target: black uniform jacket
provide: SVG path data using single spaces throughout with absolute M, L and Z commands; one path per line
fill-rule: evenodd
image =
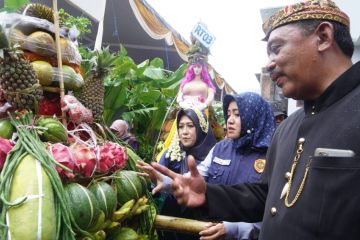
M 305 107 L 293 114 L 279 126 L 274 135 L 272 143 L 267 155 L 267 160 L 264 175 L 264 184 L 242 184 L 231 186 L 208 185 L 206 194 L 208 214 L 212 217 L 220 220 L 256 222 L 264 219 L 260 239 L 271 240 L 309 240 L 313 239 L 336 240 L 360 239 L 360 94 L 360 63 L 358 62 L 334 81 L 319 98 L 312 102 L 305 102 Z M 285 207 L 284 200 L 279 198 L 286 182 L 285 173 L 291 170 L 299 137 L 305 139 L 304 149 L 294 174 L 289 199 L 289 203 L 293 200 L 304 177 L 306 164 L 311 165 L 302 191 L 294 205 L 290 207 Z M 314 157 L 315 148 L 351 149 L 356 153 L 355 157 Z

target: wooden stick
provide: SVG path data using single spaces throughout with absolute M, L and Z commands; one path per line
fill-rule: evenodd
M 207 229 L 206 225 L 210 223 L 208 222 L 200 221 L 196 220 L 181 218 L 169 216 L 159 215 L 157 215 L 155 219 L 154 224 L 155 228 L 161 230 L 167 230 L 179 232 L 197 234 L 201 231 Z
M 62 69 L 62 59 L 61 52 L 60 37 L 59 18 L 57 4 L 57 0 L 53 0 L 54 19 L 55 31 L 56 48 L 57 52 L 57 58 L 59 74 L 60 78 L 59 77 L 60 95 L 61 101 L 63 101 L 65 93 L 64 86 L 64 82 Z M 62 122 L 65 127 L 67 126 L 66 117 L 65 111 L 61 110 L 62 112 Z

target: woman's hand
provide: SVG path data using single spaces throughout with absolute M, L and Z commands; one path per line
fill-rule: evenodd
M 207 227 L 207 229 L 200 232 L 199 235 L 201 236 L 200 239 L 201 240 L 211 240 L 220 239 L 224 239 L 225 235 L 226 235 L 225 228 L 223 223 L 210 223 Z
M 163 187 L 164 182 L 163 181 L 163 175 L 162 175 L 157 171 L 149 164 L 143 161 L 139 160 L 136 165 L 137 167 L 143 171 L 143 173 L 137 173 L 141 176 L 149 177 L 150 179 L 156 186 L 152 191 L 152 193 L 153 195 L 160 191 Z

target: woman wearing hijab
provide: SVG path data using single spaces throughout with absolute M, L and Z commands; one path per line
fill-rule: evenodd
M 240 183 L 248 183 L 259 182 L 266 163 L 265 156 L 275 129 L 275 125 L 274 116 L 271 107 L 262 97 L 255 93 L 248 92 L 236 95 L 226 95 L 223 100 L 223 110 L 227 128 L 227 138 L 217 143 L 211 150 L 206 158 L 198 164 L 199 173 L 205 178 L 207 182 L 215 184 L 224 184 L 228 185 Z M 225 222 L 209 224 L 208 228 L 200 233 L 201 239 L 206 240 L 223 238 L 228 239 L 256 239 L 259 232 L 260 223 L 247 223 L 241 222 L 235 223 Z M 157 181 L 157 186 L 153 192 L 169 188 L 171 180 L 169 178 L 159 174 L 150 166 L 145 166 L 141 168 L 150 175 L 153 181 Z
M 173 171 L 182 174 L 188 172 L 187 164 L 186 160 L 188 155 L 192 155 L 198 164 L 203 161 L 211 149 L 216 144 L 216 139 L 208 123 L 207 117 L 200 110 L 188 108 L 189 109 L 182 109 L 178 112 L 176 120 L 177 128 L 177 135 L 173 139 L 168 150 L 164 153 L 159 162 L 161 164 L 167 167 Z
M 159 162 L 159 163 L 180 174 L 188 172 L 187 156 L 192 155 L 198 164 L 202 162 L 216 142 L 216 139 L 208 122 L 206 116 L 198 109 L 192 109 L 182 109 L 178 112 L 176 120 L 177 132 L 170 145 L 168 150 L 164 153 Z M 190 218 L 194 218 L 196 213 L 191 209 L 187 209 L 178 205 L 175 198 L 170 194 L 166 194 L 166 197 L 161 212 L 164 215 Z M 172 232 L 163 232 L 163 239 L 177 239 L 181 240 L 190 239 L 198 239 L 198 237 L 193 235 L 170 233 Z
M 119 119 L 117 120 L 115 120 L 110 127 L 110 128 L 118 138 L 127 144 L 136 152 L 138 152 L 138 143 L 136 137 L 131 134 L 130 131 L 128 123 L 126 121 Z
M 259 182 L 266 163 L 265 156 L 271 140 L 275 127 L 274 116 L 271 107 L 262 97 L 255 93 L 248 92 L 236 95 L 226 95 L 223 100 L 223 105 L 224 117 L 227 124 L 227 138 L 217 143 L 203 162 L 198 165 L 199 172 L 205 178 L 208 183 L 230 185 L 240 183 L 250 183 Z M 236 223 L 224 222 L 210 224 L 208 229 L 200 232 L 202 240 L 217 239 L 225 236 L 225 239 L 257 239 L 261 223 L 248 223 L 240 222 Z

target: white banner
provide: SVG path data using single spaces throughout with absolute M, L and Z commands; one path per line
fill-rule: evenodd
M 200 41 L 200 43 L 204 45 L 205 47 L 209 49 L 212 44 L 213 44 L 215 40 L 215 36 L 211 34 L 208 30 L 203 24 L 199 23 L 197 24 L 196 24 L 191 33 L 196 39 Z

